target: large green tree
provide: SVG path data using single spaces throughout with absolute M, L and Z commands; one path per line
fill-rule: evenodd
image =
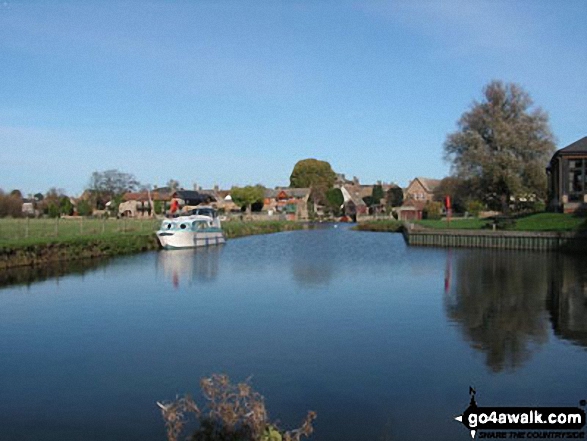
M 491 206 L 506 211 L 511 197 L 533 196 L 544 199 L 546 192 L 546 175 L 544 170 L 555 148 L 553 135 L 549 127 L 548 116 L 541 108 L 533 108 L 533 102 L 529 94 L 516 84 L 492 81 L 484 89 L 482 102 L 474 101 L 470 109 L 463 114 L 458 122 L 458 130 L 448 135 L 444 145 L 445 158 L 451 162 L 454 174 L 463 179 L 479 179 L 481 192 L 478 196 Z
M 298 161 L 295 165 L 290 177 L 290 187 L 295 188 L 309 188 L 313 191 L 311 197 L 315 202 L 327 204 L 326 197 L 326 192 L 333 187 L 336 180 L 336 175 L 331 166 L 328 162 L 310 158 Z
M 332 188 L 336 179 L 336 175 L 328 162 L 315 159 L 305 159 L 297 162 L 295 165 L 290 177 L 290 187 L 295 188 L 313 188 L 322 187 L 326 189 Z
M 230 195 L 234 203 L 242 208 L 246 208 L 248 214 L 250 214 L 252 205 L 258 203 L 263 203 L 264 199 L 265 189 L 261 184 L 255 186 L 235 187 L 231 188 Z

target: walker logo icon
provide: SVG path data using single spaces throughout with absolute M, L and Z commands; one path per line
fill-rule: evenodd
M 472 439 L 479 433 L 479 438 L 515 438 L 519 439 L 534 438 L 585 439 L 585 432 L 579 432 L 585 424 L 586 416 L 585 411 L 578 407 L 478 407 L 475 399 L 476 391 L 470 387 L 470 403 L 467 409 L 454 419 L 463 424 L 470 432 Z M 580 405 L 584 406 L 586 401 L 582 400 Z

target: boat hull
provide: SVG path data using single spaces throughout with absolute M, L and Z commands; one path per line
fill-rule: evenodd
M 157 237 L 161 245 L 165 249 L 177 249 L 203 247 L 221 245 L 225 243 L 225 238 L 223 232 L 218 229 L 212 229 L 209 231 L 199 231 L 195 232 L 191 231 L 177 231 L 173 232 L 161 231 L 157 231 Z

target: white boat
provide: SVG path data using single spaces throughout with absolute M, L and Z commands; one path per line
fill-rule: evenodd
M 192 211 L 193 214 L 163 220 L 160 228 L 156 233 L 161 246 L 166 249 L 172 249 L 189 248 L 225 244 L 225 238 L 218 218 L 215 211 L 211 208 L 203 207 Z

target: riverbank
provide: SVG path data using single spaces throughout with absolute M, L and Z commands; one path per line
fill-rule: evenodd
M 358 231 L 383 232 L 402 232 L 404 227 L 403 222 L 395 220 L 374 220 L 372 221 L 360 222 L 355 226 L 351 229 Z
M 405 228 L 403 232 L 406 243 L 411 246 L 454 247 L 483 248 L 546 251 L 564 251 L 580 253 L 587 253 L 587 234 L 583 232 L 513 231 L 469 230 L 456 230 L 411 229 Z
M 57 262 L 118 256 L 159 249 L 159 244 L 153 231 L 122 232 L 99 235 L 90 235 L 71 237 L 43 238 L 43 237 L 19 239 L 0 243 L 0 270 L 23 266 L 39 266 Z M 304 228 L 304 224 L 282 221 L 263 221 L 249 222 L 231 221 L 224 224 L 223 229 L 227 238 L 231 239 L 245 236 L 295 230 Z
M 553 213 L 540 213 L 516 219 L 513 223 L 507 224 L 508 229 L 493 231 L 489 220 L 471 219 L 454 221 L 449 224 L 444 220 L 432 220 L 407 223 L 391 220 L 367 221 L 352 228 L 359 231 L 388 232 L 399 232 L 403 233 L 406 243 L 411 246 L 490 248 L 513 249 L 519 250 L 564 251 L 583 253 L 587 253 L 587 234 L 585 218 Z

